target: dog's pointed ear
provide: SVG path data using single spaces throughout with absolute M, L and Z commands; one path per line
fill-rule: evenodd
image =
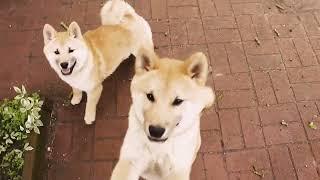
M 82 38 L 82 35 L 81 30 L 78 24 L 78 23 L 73 21 L 69 26 L 68 29 L 69 35 L 74 38 L 78 38 L 76 39 Z
M 46 23 L 43 29 L 44 44 L 47 44 L 48 43 L 55 38 L 57 32 L 56 31 L 51 25 L 47 24 Z
M 136 74 L 139 74 L 153 70 L 155 67 L 155 61 L 157 57 L 157 56 L 153 50 L 151 49 L 141 48 L 138 53 L 136 57 L 135 68 Z
M 196 81 L 199 85 L 205 85 L 207 79 L 208 73 L 208 65 L 207 58 L 203 53 L 199 52 L 197 53 L 195 53 L 188 58 L 185 62 L 185 66 L 187 75 L 192 79 Z

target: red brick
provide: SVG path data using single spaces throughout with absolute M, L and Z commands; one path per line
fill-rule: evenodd
M 207 48 L 205 45 L 189 45 L 185 46 L 173 46 L 172 49 L 172 53 L 174 58 L 184 60 L 188 58 L 194 53 L 199 52 L 204 52 L 202 53 L 207 54 Z M 207 55 L 206 55 L 208 58 L 209 61 L 209 56 Z
M 178 7 L 168 7 L 168 10 L 169 18 L 186 18 L 199 17 L 198 7 L 186 6 L 182 6 Z
M 303 25 L 299 24 L 298 25 L 294 25 L 288 24 L 290 25 L 276 25 L 272 26 L 272 29 L 275 29 L 278 33 L 280 38 L 305 38 L 306 36 L 306 34 Z
M 270 14 L 268 18 L 269 18 L 269 20 L 270 24 L 275 25 L 284 24 L 288 25 L 286 24 L 298 24 L 300 23 L 297 17 L 298 16 L 294 16 L 287 14 Z
M 151 12 L 151 0 L 138 0 L 140 1 L 135 1 L 135 9 L 137 13 L 146 19 L 150 19 L 152 15 Z
M 105 139 L 103 140 L 95 140 L 94 151 L 94 159 L 97 160 L 115 160 L 119 158 L 121 145 L 122 145 L 122 140 L 120 139 Z
M 242 134 L 241 126 L 239 118 L 238 111 L 236 110 L 221 110 L 219 113 L 219 115 L 221 122 L 222 133 L 224 146 L 225 149 L 242 149 L 244 146 L 244 142 Z
M 270 75 L 273 85 L 276 96 L 279 103 L 283 103 L 294 102 L 295 99 L 294 98 L 293 92 L 291 88 L 291 86 L 288 79 L 287 74 L 285 71 L 272 71 L 274 72 L 270 72 Z
M 281 56 L 279 55 L 254 55 L 256 56 L 249 55 L 248 58 L 248 62 L 250 67 L 255 70 L 277 70 L 284 69 L 284 65 L 283 65 Z
M 312 38 L 310 38 L 310 42 L 313 48 L 314 49 L 315 49 L 319 50 L 320 48 L 320 38 L 316 37 Z
M 112 162 L 108 161 L 104 162 L 104 161 L 102 162 L 95 162 L 94 165 L 94 171 L 93 180 L 100 180 L 108 178 L 108 180 L 111 176 L 113 164 Z
M 124 81 L 117 81 L 117 115 L 122 116 L 127 116 L 128 114 L 131 103 L 130 85 L 130 81 L 126 81 L 122 80 Z
M 279 144 L 288 143 L 301 142 L 306 141 L 306 138 L 304 133 L 304 129 L 302 125 L 298 122 L 290 122 L 288 123 L 289 125 L 288 126 L 280 125 L 280 123 L 276 125 L 267 126 L 263 128 L 266 140 L 266 144 L 268 145 L 272 145 Z
M 313 141 L 315 142 L 311 142 L 311 146 L 314 153 L 315 158 L 319 164 L 320 160 L 320 141 Z
M 316 139 L 320 139 L 320 131 L 318 130 L 311 129 L 308 124 L 313 121 L 316 125 L 320 126 L 320 115 L 317 108 L 316 104 L 312 102 L 304 102 L 298 104 L 298 108 L 302 118 L 303 123 L 305 127 L 306 132 L 308 137 L 308 139 L 312 140 Z
M 205 154 L 204 157 L 204 162 L 206 170 L 206 174 L 207 180 L 213 180 L 217 179 L 222 180 L 227 180 L 228 178 L 227 172 L 225 168 L 225 163 L 223 159 L 222 155 L 216 154 Z
M 165 46 L 169 46 L 170 44 L 170 36 L 165 34 L 166 33 L 153 33 L 153 37 L 154 45 L 157 47 Z
M 214 108 L 209 108 L 211 109 L 206 109 L 203 113 L 201 117 L 200 125 L 200 129 L 203 130 L 220 130 L 220 126 L 218 117 L 217 113 Z
M 233 4 L 232 6 L 235 14 L 237 15 L 241 15 L 256 14 L 263 14 L 264 12 L 264 10 L 262 4 L 258 3 L 243 3 L 239 4 Z
M 264 177 L 262 178 L 257 175 L 253 174 L 255 173 L 249 172 L 245 172 L 247 171 L 241 172 L 232 173 L 228 176 L 231 177 L 228 179 L 233 180 L 262 180 L 260 179 L 267 180 L 273 180 L 273 176 L 271 171 L 269 170 L 257 170 L 262 173 L 263 173 Z
M 284 180 L 292 180 L 297 178 L 295 172 L 293 164 L 291 161 L 290 156 L 290 154 L 288 150 L 288 147 L 284 146 L 277 146 L 269 148 L 269 150 L 272 166 L 275 177 L 275 179 Z
M 188 43 L 187 30 L 186 25 L 184 21 L 180 21 L 178 20 L 176 21 L 170 21 L 170 26 L 171 44 L 174 45 L 184 45 Z
M 218 104 L 220 108 L 226 108 L 245 107 L 249 107 L 256 106 L 257 103 L 255 97 L 254 92 L 251 90 L 235 90 L 233 91 L 223 91 L 222 96 L 220 100 L 218 100 Z
M 234 74 L 218 76 L 214 78 L 215 88 L 217 90 L 225 90 L 242 89 L 249 89 L 252 87 L 251 83 L 251 79 L 248 73 L 242 73 L 240 74 Z
M 227 52 L 229 61 L 230 67 L 231 72 L 235 73 L 240 72 L 247 72 L 249 71 L 248 66 L 243 48 L 241 43 L 228 43 L 224 45 Z
M 301 60 L 302 64 L 302 65 L 307 66 L 314 65 L 318 64 L 317 61 L 316 55 L 315 54 L 311 47 L 310 43 L 305 39 L 295 39 L 293 40 L 296 48 Z
M 256 3 L 260 2 L 260 0 L 230 0 L 231 3 Z
M 87 8 L 85 18 L 85 23 L 88 24 L 92 24 L 96 25 L 99 24 L 100 26 L 101 22 L 101 19 L 99 14 L 101 6 L 99 2 L 95 1 L 88 1 L 87 4 Z
M 168 0 L 168 6 L 197 6 L 197 0 Z
M 318 23 L 315 17 L 312 13 L 302 13 L 304 14 L 300 14 L 299 17 L 304 25 L 305 29 L 309 36 L 319 36 L 320 34 L 319 24 Z
M 247 54 L 252 55 L 260 55 L 273 54 L 277 54 L 278 52 L 277 47 L 274 41 L 272 40 L 261 40 L 259 45 L 254 41 L 252 41 L 244 42 L 244 47 Z
M 292 155 L 295 168 L 298 175 L 298 179 L 305 180 L 317 180 L 319 179 L 319 175 L 317 173 L 317 165 L 315 160 L 311 153 L 310 148 L 308 145 L 309 144 L 293 144 L 295 145 L 290 145 L 290 150 Z
M 241 16 L 237 16 L 236 19 L 240 33 L 241 37 L 243 41 L 254 40 L 257 35 L 256 34 L 254 26 L 252 23 L 252 20 L 250 15 L 239 15 Z
M 254 149 L 252 150 L 245 150 L 234 152 L 228 152 L 226 155 L 226 160 L 227 166 L 229 171 L 233 172 L 237 171 L 241 171 L 252 170 L 253 165 L 258 169 L 270 168 L 270 164 L 267 151 L 264 149 Z
M 98 121 L 96 122 L 95 133 L 95 138 L 119 138 L 124 137 L 128 127 L 128 122 L 127 117 L 123 117 L 125 118 L 113 118 L 103 121 Z
M 226 53 L 225 46 L 222 44 L 210 44 L 209 47 L 209 51 L 211 59 L 211 64 L 212 64 L 214 68 L 213 70 L 213 74 L 228 73 L 230 73 L 230 69 L 229 65 L 227 51 Z
M 296 100 L 300 101 L 305 100 L 315 100 L 320 99 L 320 91 L 317 89 L 320 88 L 320 84 L 315 84 L 315 83 L 313 84 L 296 84 L 292 85 L 293 89 L 296 99 Z
M 213 1 L 209 0 L 198 0 L 200 12 L 202 16 L 206 17 L 209 16 L 217 16 L 217 10 Z
M 260 106 L 259 111 L 263 125 L 276 124 L 280 124 L 282 120 L 289 123 L 290 125 L 290 122 L 299 122 L 300 120 L 298 111 L 295 105 L 293 104 L 281 104 L 277 105 L 273 105 L 265 107 L 261 107 Z
M 163 19 L 167 18 L 167 5 L 166 1 L 160 0 L 151 0 L 151 7 L 152 13 L 151 15 L 153 19 Z
M 207 29 L 209 30 L 205 30 L 207 38 L 208 43 L 213 43 L 230 42 L 234 42 L 241 41 L 240 35 L 238 30 L 236 29 L 219 29 L 213 30 Z
M 216 152 L 221 152 L 222 150 L 222 139 L 220 130 L 204 130 L 206 131 L 201 131 L 201 138 L 202 140 L 201 145 L 200 152 L 205 152 L 209 153 Z
M 202 22 L 199 20 L 193 19 L 195 20 L 190 20 L 186 22 L 186 24 L 188 35 L 188 40 L 189 44 L 200 44 L 205 43 L 205 38 L 204 31 L 202 26 Z
M 70 171 L 66 172 L 68 173 L 67 177 L 63 176 L 60 178 L 56 178 L 59 179 L 75 179 L 79 180 L 84 179 L 90 179 L 91 172 L 91 168 L 89 163 L 75 163 L 71 165 Z
M 72 152 L 75 156 L 76 159 L 83 160 L 90 160 L 92 159 L 93 147 L 94 146 L 93 143 L 94 127 L 86 125 L 83 120 L 82 121 L 75 123 L 73 123 L 73 128 L 72 135 L 73 133 L 72 142 L 73 146 L 72 147 Z
M 265 145 L 262 129 L 257 111 L 255 108 L 250 108 L 246 109 L 241 109 L 239 110 L 243 133 L 244 137 L 245 145 L 247 147 L 264 147 Z
M 55 161 L 61 161 L 70 160 L 71 156 L 72 144 L 72 124 L 60 124 L 60 123 L 55 126 L 55 131 L 58 132 L 60 132 L 56 134 L 53 144 L 53 147 L 51 147 L 53 151 L 53 156 Z
M 273 89 L 271 81 L 268 73 L 262 72 L 255 72 L 257 73 L 252 73 L 252 77 L 256 92 L 258 99 L 260 105 L 273 104 L 277 103 L 275 95 Z
M 104 81 L 103 86 L 104 84 L 104 89 L 100 98 L 100 100 L 97 107 L 96 119 L 99 120 L 105 120 L 106 118 L 106 116 L 115 116 L 117 113 L 117 102 L 116 87 L 116 83 L 114 79 L 111 78 L 113 77 L 110 77 Z M 104 98 L 107 101 L 103 101 Z
M 294 44 L 292 40 L 290 39 L 279 39 L 278 42 L 280 51 L 282 55 L 283 61 L 286 67 L 296 67 L 301 66 L 301 64 L 299 56 L 297 52 Z
M 320 67 L 316 66 L 308 66 L 310 67 L 292 68 L 287 68 L 288 76 L 291 83 L 311 82 L 320 81 L 320 77 L 315 75 L 320 74 Z
M 169 23 L 165 21 L 153 21 L 149 22 L 149 23 L 153 33 L 164 33 L 169 32 Z
M 193 164 L 191 173 L 190 177 L 191 179 L 206 180 L 205 170 L 204 163 L 202 156 L 202 154 L 198 154 Z
M 203 24 L 204 22 L 205 29 L 212 30 L 216 29 L 231 28 L 235 28 L 237 27 L 235 22 L 235 18 L 231 16 L 227 16 L 223 17 L 208 17 L 203 19 Z
M 229 1 L 221 0 L 215 0 L 214 2 L 219 16 L 224 16 L 233 15 L 233 13 L 231 5 Z
M 262 15 L 254 15 L 256 16 L 252 16 L 252 20 L 256 31 L 257 33 L 258 38 L 262 40 L 267 39 L 273 39 L 273 35 L 274 35 L 269 26 L 269 23 L 266 16 Z

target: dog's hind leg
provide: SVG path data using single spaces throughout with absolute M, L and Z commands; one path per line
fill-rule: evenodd
M 95 121 L 96 111 L 96 107 L 100 98 L 103 88 L 102 83 L 95 88 L 89 92 L 87 92 L 87 101 L 86 106 L 85 115 L 84 119 L 86 124 L 91 124 Z
M 78 89 L 72 87 L 73 92 L 71 102 L 72 105 L 76 105 L 80 103 L 82 99 L 82 91 Z

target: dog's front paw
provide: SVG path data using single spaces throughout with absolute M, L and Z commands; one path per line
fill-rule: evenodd
M 85 122 L 87 125 L 91 125 L 95 120 L 95 113 L 86 113 L 84 118 Z
M 72 105 L 76 105 L 80 103 L 82 99 L 82 94 L 80 95 L 73 95 L 72 100 L 71 98 L 71 103 Z

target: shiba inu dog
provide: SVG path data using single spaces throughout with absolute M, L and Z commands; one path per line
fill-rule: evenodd
M 213 90 L 209 87 L 205 86 L 208 72 L 208 66 L 206 56 L 202 53 L 196 53 L 192 55 L 184 61 L 166 58 L 159 59 L 153 52 L 142 48 L 136 62 L 136 73 L 132 80 L 131 87 L 132 103 L 129 114 L 129 124 L 123 144 L 121 148 L 120 157 L 112 175 L 111 180 L 137 180 L 142 177 L 148 180 L 188 180 L 190 175 L 192 164 L 195 159 L 201 143 L 200 130 L 200 117 L 203 109 L 209 107 L 213 104 L 215 97 Z
M 130 5 L 121 0 L 111 0 L 104 5 L 100 13 L 102 22 L 102 26 L 94 30 L 89 31 L 82 35 L 80 27 L 76 22 L 72 22 L 69 26 L 67 32 L 58 32 L 51 26 L 47 24 L 43 28 L 44 43 L 44 47 L 43 51 L 51 66 L 63 81 L 67 83 L 72 87 L 73 93 L 71 104 L 75 105 L 81 102 L 82 96 L 82 91 L 87 92 L 87 100 L 84 120 L 86 124 L 91 124 L 95 121 L 96 111 L 96 106 L 99 100 L 103 88 L 102 85 L 103 80 L 112 74 L 122 61 L 132 54 L 135 55 L 142 46 L 146 46 L 153 50 L 152 33 L 149 25 L 142 17 L 138 15 Z

